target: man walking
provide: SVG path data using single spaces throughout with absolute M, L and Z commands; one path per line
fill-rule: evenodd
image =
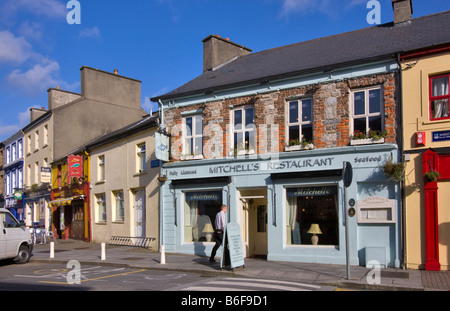
M 215 223 L 215 232 L 214 230 L 215 243 L 216 243 L 213 248 L 212 251 L 209 261 L 211 262 L 215 262 L 214 258 L 218 249 L 221 245 L 223 240 L 223 235 L 226 223 L 225 213 L 227 212 L 227 205 L 222 205 L 221 207 L 221 211 L 220 211 L 216 214 Z

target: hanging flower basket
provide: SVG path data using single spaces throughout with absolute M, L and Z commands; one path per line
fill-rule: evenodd
M 440 176 L 439 172 L 433 170 L 424 174 L 424 181 L 427 182 L 433 182 L 437 181 L 437 180 Z
M 394 163 L 391 158 L 384 163 L 382 167 L 385 175 L 389 177 L 391 179 L 399 182 L 404 181 L 405 165 L 402 163 Z

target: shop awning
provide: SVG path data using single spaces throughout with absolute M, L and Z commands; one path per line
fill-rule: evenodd
M 72 201 L 73 200 L 80 199 L 84 199 L 84 196 L 72 196 L 74 197 L 65 198 L 52 201 L 49 202 L 50 207 L 56 207 L 70 205 Z

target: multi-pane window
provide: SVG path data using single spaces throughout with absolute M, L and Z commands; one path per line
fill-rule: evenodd
M 21 138 L 19 141 L 18 139 L 18 158 L 24 157 L 23 156 L 23 143 Z
M 430 78 L 430 119 L 436 119 L 449 118 L 449 104 L 450 100 L 449 87 L 450 74 L 439 76 Z
M 289 101 L 288 131 L 288 140 L 290 144 L 298 144 L 303 141 L 305 142 L 312 143 L 313 139 L 313 124 L 312 103 L 312 99 L 302 99 L 302 100 Z
M 45 125 L 44 128 L 44 143 L 43 141 L 44 146 L 48 144 L 48 125 Z
M 115 216 L 115 221 L 124 221 L 124 200 L 123 191 L 121 190 L 117 191 L 115 191 L 113 192 L 115 208 L 115 213 L 114 218 Z
M 382 91 L 381 87 L 375 87 L 375 88 L 353 91 L 351 110 L 352 110 L 352 121 L 353 133 L 360 132 L 368 135 L 370 130 L 383 132 L 384 128 L 383 119 L 383 106 Z
M 195 116 L 184 117 L 184 150 L 183 152 L 185 156 L 201 156 L 203 153 L 203 122 L 202 115 L 193 115 Z
M 7 147 L 6 150 L 6 156 L 5 160 L 6 164 L 10 163 L 11 161 L 11 150 L 10 152 L 11 148 L 9 147 Z
M 39 131 L 36 131 L 35 134 L 35 150 L 39 149 Z
M 146 147 L 145 143 L 144 143 L 137 145 L 137 168 L 139 172 L 144 172 L 146 169 Z
M 233 134 L 234 147 L 235 153 L 240 154 L 251 153 L 256 152 L 256 132 L 254 107 L 252 106 L 244 106 L 233 110 Z
M 104 181 L 105 179 L 105 159 L 104 155 L 98 157 L 98 181 Z
M 95 195 L 96 202 L 97 216 L 97 222 L 106 222 L 107 220 L 106 208 L 105 199 L 105 194 L 103 193 L 101 194 L 99 194 Z

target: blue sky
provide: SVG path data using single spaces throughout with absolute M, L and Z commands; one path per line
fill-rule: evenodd
M 0 0 L 0 141 L 4 140 L 29 123 L 29 107 L 47 107 L 47 88 L 59 86 L 67 91 L 80 92 L 80 67 L 87 66 L 111 72 L 115 69 L 119 69 L 119 74 L 142 81 L 141 92 L 143 108 L 149 111 L 151 104 L 147 99 L 171 91 L 202 73 L 203 39 L 212 34 L 220 35 L 249 48 L 254 52 L 372 26 L 365 20 L 370 10 L 366 6 L 369 0 L 164 0 L 80 0 L 81 24 L 69 24 L 65 18 L 71 9 L 66 7 L 69 0 Z M 450 0 L 413 0 L 414 17 L 450 10 Z M 379 0 L 381 7 L 381 24 L 393 21 L 391 0 Z

